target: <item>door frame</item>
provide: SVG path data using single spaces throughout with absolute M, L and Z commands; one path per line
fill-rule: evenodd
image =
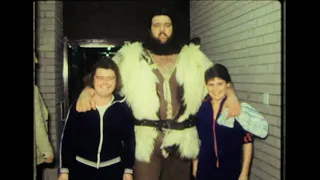
M 69 76 L 69 64 L 68 66 L 69 60 L 68 54 L 69 52 L 69 47 L 76 46 L 82 47 L 85 48 L 102 48 L 107 47 L 105 48 L 111 47 L 109 48 L 114 47 L 119 44 L 114 44 L 105 39 L 81 39 L 69 41 L 67 37 L 64 37 L 63 46 L 63 80 L 64 88 L 63 93 L 64 91 L 64 97 L 63 101 L 60 102 L 61 120 L 64 121 L 66 120 L 68 111 L 70 107 L 69 106 L 69 84 L 68 86 L 69 80 L 68 82 Z

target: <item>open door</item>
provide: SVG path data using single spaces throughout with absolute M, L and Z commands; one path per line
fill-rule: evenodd
M 95 62 L 93 60 L 98 58 L 100 56 L 105 56 L 112 57 L 120 48 L 123 44 L 116 45 L 114 44 L 110 44 L 105 40 L 99 40 L 95 39 L 83 40 L 69 41 L 66 36 L 64 39 L 63 60 L 63 73 L 64 95 L 64 99 L 60 103 L 61 117 L 61 121 L 65 122 L 68 110 L 72 103 L 74 103 L 78 97 L 85 86 L 84 79 L 85 77 L 90 71 Z

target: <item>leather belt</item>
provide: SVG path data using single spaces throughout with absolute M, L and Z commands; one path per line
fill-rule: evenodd
M 147 120 L 145 119 L 141 120 L 137 120 L 135 121 L 135 125 L 140 126 L 144 126 L 155 127 L 160 130 L 165 129 L 181 130 L 195 126 L 196 120 L 195 116 L 190 116 L 188 119 L 182 122 L 178 122 L 174 120 Z

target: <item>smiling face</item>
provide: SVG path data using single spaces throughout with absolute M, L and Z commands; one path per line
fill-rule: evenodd
M 93 87 L 96 91 L 97 95 L 103 98 L 105 98 L 111 96 L 114 91 L 116 87 L 116 75 L 114 71 L 110 69 L 98 68 L 97 68 L 94 75 L 93 83 Z
M 216 77 L 215 78 L 209 79 L 207 82 L 207 86 L 208 92 L 212 99 L 213 100 L 217 101 L 222 100 L 222 99 L 226 94 L 227 90 L 230 85 L 230 83 L 228 83 L 224 80 L 220 78 Z

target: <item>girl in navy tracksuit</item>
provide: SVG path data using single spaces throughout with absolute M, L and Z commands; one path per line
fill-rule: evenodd
M 194 161 L 194 174 L 197 180 L 247 180 L 249 171 L 252 151 L 252 146 L 253 138 L 249 132 L 245 131 L 239 123 L 235 120 L 233 128 L 223 126 L 218 124 L 217 120 L 221 114 L 225 110 L 226 90 L 230 86 L 231 78 L 226 68 L 220 64 L 216 64 L 205 72 L 205 78 L 209 94 L 204 100 L 197 114 L 198 119 L 196 124 L 199 135 L 201 141 L 198 159 Z
M 132 180 L 132 177 L 135 155 L 134 118 L 130 109 L 127 105 L 124 98 L 115 93 L 120 86 L 120 78 L 118 69 L 116 65 L 111 59 L 98 61 L 94 69 L 92 75 L 92 85 L 96 92 L 96 99 L 97 109 L 84 112 L 77 112 L 75 108 L 75 104 L 72 105 L 69 111 L 64 130 L 62 135 L 60 157 L 60 173 L 59 180 L 123 180 Z

